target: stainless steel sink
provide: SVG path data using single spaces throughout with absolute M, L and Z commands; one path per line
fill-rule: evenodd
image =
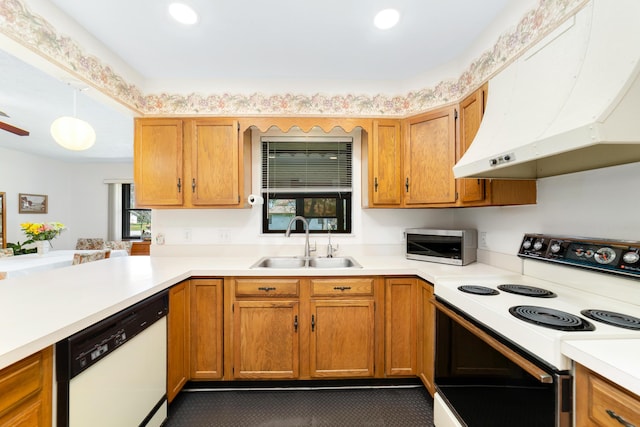
M 277 268 L 286 269 L 297 268 L 301 268 L 305 267 L 305 259 L 298 257 L 264 257 L 258 261 L 258 262 L 251 266 L 251 268 Z
M 362 266 L 358 263 L 351 257 L 333 257 L 329 258 L 314 258 L 310 259 L 309 263 L 309 267 L 316 268 L 362 268 Z
M 264 257 L 250 267 L 252 268 L 273 268 L 280 269 L 311 268 L 362 268 L 362 266 L 350 257 L 316 258 L 311 258 L 307 264 L 303 257 Z

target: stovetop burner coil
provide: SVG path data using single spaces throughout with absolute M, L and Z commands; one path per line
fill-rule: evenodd
M 581 314 L 593 320 L 598 321 L 613 326 L 634 330 L 640 330 L 640 319 L 632 316 L 614 312 L 594 309 L 581 310 Z
M 473 285 L 464 285 L 457 287 L 460 291 L 472 294 L 481 295 L 485 295 L 490 296 L 499 294 L 499 291 L 485 286 Z
M 548 290 L 532 286 L 516 284 L 505 284 L 501 285 L 498 285 L 498 289 L 510 293 L 526 296 L 542 298 L 553 298 L 557 296 L 556 294 Z
M 511 307 L 509 311 L 512 315 L 521 320 L 534 324 L 552 329 L 564 331 L 591 331 L 595 330 L 595 326 L 588 321 L 572 314 L 558 310 L 544 307 L 523 305 Z

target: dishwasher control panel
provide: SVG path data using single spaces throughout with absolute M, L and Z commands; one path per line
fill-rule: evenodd
M 168 293 L 164 291 L 138 303 L 95 324 L 61 341 L 56 344 L 57 372 L 57 377 L 69 380 L 99 361 L 118 348 L 126 343 L 168 313 Z

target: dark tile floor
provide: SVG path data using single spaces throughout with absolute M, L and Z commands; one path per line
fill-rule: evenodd
M 419 426 L 433 427 L 433 400 L 423 386 L 415 387 L 315 389 L 305 390 L 284 389 L 268 390 L 198 391 L 184 391 L 174 400 L 169 409 L 169 418 L 164 427 L 253 426 L 270 427 L 327 426 L 335 427 L 378 426 L 400 426 L 404 427 Z

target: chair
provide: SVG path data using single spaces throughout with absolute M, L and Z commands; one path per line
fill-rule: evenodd
M 113 250 L 126 250 L 128 255 L 131 255 L 131 251 L 133 242 L 131 241 L 106 241 L 105 243 L 105 247 L 110 249 Z
M 105 243 L 103 238 L 78 238 L 76 246 L 76 249 L 81 250 L 103 250 L 105 247 Z
M 0 248 L 0 258 L 14 256 L 14 252 L 13 248 Z
M 72 265 L 76 265 L 90 262 L 104 259 L 108 258 L 111 250 L 102 250 L 102 251 L 87 253 L 75 253 L 73 258 Z

